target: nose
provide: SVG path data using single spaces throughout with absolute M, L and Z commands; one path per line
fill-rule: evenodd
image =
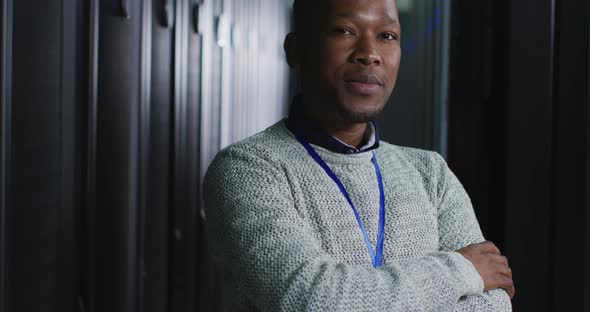
M 357 42 L 354 52 L 351 56 L 351 62 L 358 63 L 366 66 L 377 65 L 381 65 L 381 58 L 376 48 L 376 40 L 371 38 L 368 36 L 361 36 Z

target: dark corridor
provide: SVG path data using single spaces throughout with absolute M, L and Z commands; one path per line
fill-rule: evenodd
M 201 201 L 201 178 L 218 150 L 261 130 L 284 117 L 296 87 L 282 51 L 283 37 L 289 32 L 292 0 L 2 0 L 0 8 L 0 312 L 172 312 L 217 311 L 221 305 L 215 268 L 209 262 L 203 228 L 206 220 Z M 581 0 L 397 0 L 404 29 L 402 65 L 398 87 L 380 120 L 383 141 L 433 150 L 442 153 L 470 195 L 485 236 L 499 245 L 510 260 L 518 293 L 513 301 L 514 311 L 590 311 L 590 1 Z

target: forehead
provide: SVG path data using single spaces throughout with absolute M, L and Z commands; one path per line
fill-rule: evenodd
M 374 18 L 379 18 L 388 17 L 397 21 L 398 15 L 396 1 L 394 0 L 326 0 L 322 3 L 325 3 L 324 9 L 324 13 L 328 15 L 330 18 L 347 17 Z

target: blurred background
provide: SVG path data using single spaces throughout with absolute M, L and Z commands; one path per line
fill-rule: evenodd
M 144 312 L 219 311 L 225 301 L 218 294 L 217 272 L 208 259 L 203 229 L 206 219 L 202 209 L 200 181 L 217 150 L 266 128 L 286 115 L 290 97 L 297 91 L 282 49 L 282 40 L 291 27 L 291 0 L 1 0 L 0 26 L 0 311 L 5 312 Z M 403 33 L 402 67 L 395 92 L 379 122 L 382 139 L 395 144 L 440 151 L 467 189 L 486 237 L 495 242 L 510 259 L 516 285 L 514 311 L 590 311 L 590 1 L 583 0 L 398 0 Z

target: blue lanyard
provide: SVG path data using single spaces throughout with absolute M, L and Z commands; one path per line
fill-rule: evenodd
M 374 250 L 371 243 L 368 235 L 358 212 L 343 184 L 335 174 L 323 160 L 310 144 L 296 133 L 292 131 L 296 138 L 304 147 L 310 155 L 324 170 L 327 174 L 336 184 L 345 198 L 347 200 L 353 211 L 362 233 L 371 258 L 373 267 L 378 268 L 382 266 L 383 258 L 384 235 L 385 221 L 385 200 L 383 184 L 381 173 L 374 150 L 373 153 L 372 162 L 374 166 L 377 178 L 380 195 L 380 201 L 379 224 L 376 250 Z

